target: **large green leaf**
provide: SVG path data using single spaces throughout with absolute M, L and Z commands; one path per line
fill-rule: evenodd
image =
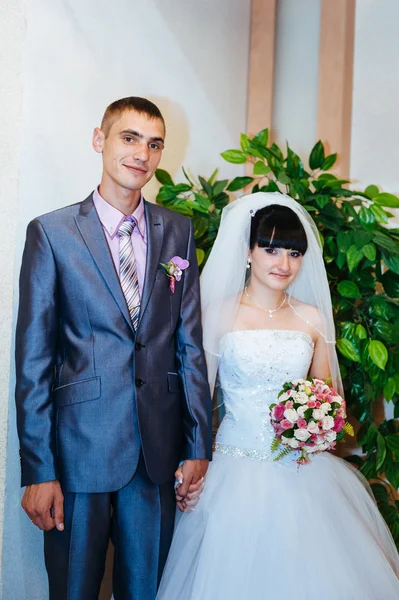
M 317 169 L 322 168 L 325 158 L 325 152 L 324 147 L 321 141 L 318 141 L 313 148 L 310 154 L 309 161 L 309 165 L 311 169 Z
M 157 195 L 156 200 L 161 203 L 172 199 L 176 197 L 178 193 L 174 190 L 174 185 L 163 185 L 160 189 Z
M 195 201 L 191 202 L 193 207 L 201 212 L 206 212 L 204 213 L 208 214 L 209 209 L 211 206 L 211 202 L 207 197 L 202 195 L 203 194 L 195 193 Z
M 386 454 L 386 445 L 385 440 L 383 436 L 380 432 L 378 432 L 377 439 L 377 447 L 376 466 L 376 470 L 379 471 L 385 460 Z
M 269 130 L 266 128 L 257 133 L 254 137 L 252 141 L 261 145 L 262 146 L 267 146 Z
M 375 226 L 375 216 L 369 208 L 361 206 L 359 213 L 359 219 L 362 226 L 367 230 L 373 230 Z
M 371 242 L 365 245 L 362 250 L 364 255 L 367 259 L 371 261 L 375 261 L 376 257 L 376 248 L 375 244 Z
M 389 377 L 384 387 L 383 391 L 385 399 L 389 402 L 393 397 L 396 391 L 396 382 L 394 377 Z
M 355 362 L 360 362 L 360 355 L 355 345 L 349 340 L 345 338 L 342 338 L 337 341 L 337 347 L 340 353 L 348 359 Z
M 201 176 L 198 177 L 198 178 L 202 188 L 208 197 L 208 198 L 212 198 L 213 194 L 213 190 L 212 185 Z
M 355 334 L 358 338 L 362 340 L 367 338 L 367 333 L 365 328 L 361 324 L 357 324 L 355 330 Z
M 237 177 L 233 179 L 230 183 L 227 188 L 228 191 L 236 191 L 241 189 L 250 184 L 253 180 L 254 179 L 252 177 L 244 176 L 241 177 Z
M 289 177 L 284 169 L 280 169 L 277 174 L 277 180 L 284 184 L 288 184 L 291 182 L 291 178 Z
M 364 257 L 362 249 L 358 249 L 355 245 L 352 245 L 348 250 L 346 254 L 347 254 L 347 260 L 349 271 L 352 272 L 358 265 L 363 258 Z
M 178 194 L 185 192 L 191 191 L 192 187 L 191 185 L 183 183 L 178 184 L 173 186 L 173 191 L 177 193 Z
M 399 454 L 399 434 L 395 434 L 397 435 L 390 435 L 385 438 L 388 448 L 397 454 Z
M 375 365 L 384 371 L 388 358 L 388 352 L 386 346 L 381 342 L 377 340 L 371 340 L 368 349 L 369 356 Z
M 228 162 L 235 164 L 243 164 L 247 162 L 247 154 L 239 150 L 230 149 L 232 150 L 228 150 L 221 153 L 222 158 L 223 158 Z
M 196 254 L 197 260 L 199 267 L 203 262 L 205 257 L 205 253 L 203 249 L 199 248 L 196 249 Z
M 215 206 L 217 209 L 221 209 L 225 207 L 229 202 L 229 196 L 225 192 L 221 192 L 213 198 L 213 202 Z
M 255 163 L 253 170 L 253 174 L 256 175 L 264 175 L 268 174 L 271 170 L 269 166 L 264 163 L 264 162 L 260 160 Z
M 364 192 L 366 196 L 367 196 L 371 199 L 378 195 L 379 191 L 378 187 L 374 185 L 371 185 L 367 186 Z
M 213 194 L 215 198 L 218 194 L 219 194 L 224 191 L 225 188 L 228 183 L 228 180 L 219 180 L 221 181 L 216 181 L 213 185 Z
M 342 280 L 338 285 L 338 291 L 340 295 L 346 298 L 360 298 L 362 297 L 359 289 L 357 285 L 353 281 L 347 280 Z
M 340 231 L 337 236 L 337 244 L 340 250 L 344 252 L 346 252 L 352 244 L 354 239 L 354 233 L 350 231 Z
M 388 296 L 392 298 L 399 298 L 399 275 L 396 274 L 390 271 L 386 271 L 381 278 L 381 281 L 383 285 L 384 289 Z
M 375 204 L 370 205 L 370 210 L 374 216 L 376 221 L 379 222 L 384 223 L 388 223 L 388 217 L 386 211 L 381 207 Z
M 389 193 L 383 193 L 377 194 L 373 199 L 374 202 L 382 206 L 392 208 L 399 208 L 399 197 Z
M 383 233 L 380 231 L 376 231 L 374 234 L 373 240 L 377 245 L 395 255 L 399 255 L 399 243 L 394 239 L 388 235 Z
M 384 262 L 389 269 L 393 272 L 397 274 L 399 274 L 399 257 L 395 256 L 391 256 L 385 252 L 383 252 L 382 256 Z
M 337 158 L 337 154 L 335 153 L 330 155 L 325 158 L 321 168 L 322 168 L 323 171 L 328 171 L 335 163 Z
M 243 151 L 243 152 L 247 153 L 247 152 L 250 147 L 250 140 L 248 136 L 246 134 L 242 133 L 241 132 L 240 139 L 240 144 Z
M 166 170 L 160 169 L 156 169 L 155 174 L 156 179 L 163 185 L 169 185 L 173 187 L 174 183 L 170 175 Z

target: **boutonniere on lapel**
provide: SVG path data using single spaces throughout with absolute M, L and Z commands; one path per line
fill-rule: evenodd
M 189 261 L 182 258 L 178 256 L 173 256 L 167 264 L 163 263 L 160 263 L 163 268 L 165 273 L 169 279 L 170 284 L 170 288 L 173 294 L 175 291 L 175 287 L 176 281 L 180 281 L 182 276 L 183 271 L 189 267 Z

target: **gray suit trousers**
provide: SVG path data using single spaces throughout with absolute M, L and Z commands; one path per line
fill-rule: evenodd
M 136 472 L 130 483 L 120 490 L 109 493 L 65 493 L 65 530 L 61 532 L 55 529 L 44 534 L 45 559 L 49 580 L 49 600 L 98 600 L 105 564 L 106 556 L 110 535 L 115 549 L 113 574 L 114 600 L 154 600 L 172 538 L 176 506 L 175 502 L 173 484 L 156 485 L 149 479 L 142 455 Z

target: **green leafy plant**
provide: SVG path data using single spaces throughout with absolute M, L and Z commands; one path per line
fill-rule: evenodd
M 346 188 L 349 181 L 339 178 L 330 172 L 337 159 L 337 154 L 326 155 L 324 146 L 320 140 L 311 151 L 308 162 L 310 168 L 305 167 L 300 157 L 287 145 L 284 152 L 276 143 L 269 143 L 268 129 L 264 129 L 251 139 L 246 134 L 241 134 L 241 148 L 228 150 L 222 153 L 223 159 L 234 164 L 252 163 L 252 176 L 237 177 L 231 181 L 217 179 L 217 169 L 208 180 L 203 177 L 191 178 L 183 171 L 187 183 L 175 184 L 167 172 L 158 169 L 156 175 L 162 186 L 157 197 L 158 202 L 193 218 L 199 263 L 204 266 L 218 231 L 222 209 L 231 199 L 227 192 L 234 192 L 250 185 L 250 191 L 283 192 L 295 199 L 308 210 L 317 224 L 323 244 L 325 262 L 331 291 L 337 336 L 337 347 L 344 384 L 346 398 L 352 414 L 360 424 L 357 434 L 357 443 L 362 449 L 362 456 L 355 454 L 345 458 L 360 469 L 371 483 L 380 509 L 390 528 L 396 542 L 399 547 L 399 503 L 397 492 L 399 485 L 399 327 L 399 229 L 387 227 L 392 216 L 388 209 L 399 208 L 399 198 L 392 194 L 380 192 L 376 185 L 370 185 L 363 192 Z M 383 398 L 393 405 L 394 419 L 385 419 L 377 425 L 374 418 L 375 406 Z

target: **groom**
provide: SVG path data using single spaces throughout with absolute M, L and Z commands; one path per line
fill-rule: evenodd
M 192 225 L 189 219 L 144 200 L 141 191 L 159 164 L 164 145 L 165 125 L 159 109 L 147 99 L 131 97 L 116 101 L 107 108 L 100 128 L 94 129 L 93 148 L 102 155 L 103 171 L 100 186 L 84 201 L 39 217 L 29 224 L 20 277 L 20 300 L 16 338 L 17 385 L 16 396 L 23 486 L 27 486 L 21 503 L 30 518 L 44 532 L 44 546 L 51 600 L 97 600 L 110 536 L 114 544 L 114 596 L 116 600 L 154 600 L 173 532 L 175 506 L 173 479 L 179 461 L 184 461 L 180 498 L 198 487 L 211 457 L 211 405 L 202 343 L 198 275 Z M 169 277 L 160 263 L 167 264 L 173 257 L 185 270 Z

